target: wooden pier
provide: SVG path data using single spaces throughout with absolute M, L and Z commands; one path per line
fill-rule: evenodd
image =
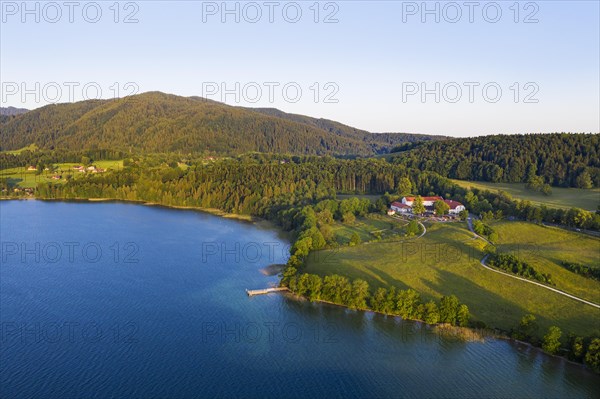
M 275 292 L 288 291 L 288 287 L 277 287 L 273 288 L 270 288 L 254 290 L 250 290 L 246 289 L 246 292 L 248 296 L 262 295 L 271 293 Z

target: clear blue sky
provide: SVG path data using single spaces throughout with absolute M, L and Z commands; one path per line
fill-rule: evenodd
M 519 2 L 517 16 L 514 1 L 498 2 L 502 15 L 496 19 L 496 7 L 488 2 L 478 2 L 473 11 L 473 22 L 469 22 L 469 8 L 459 1 L 461 17 L 456 23 L 457 9 L 446 2 L 427 2 L 428 9 L 439 8 L 439 24 L 434 13 L 423 15 L 422 2 L 393 2 L 342 1 L 332 2 L 275 2 L 272 24 L 269 20 L 270 7 L 263 2 L 238 2 L 239 24 L 235 20 L 236 14 L 222 15 L 222 2 L 181 1 L 177 2 L 155 1 L 120 2 L 116 24 L 113 1 L 99 3 L 102 14 L 97 23 L 87 22 L 96 19 L 94 4 L 82 0 L 73 12 L 74 23 L 69 22 L 69 7 L 58 1 L 61 17 L 57 19 L 57 9 L 39 1 L 27 3 L 33 14 L 25 14 L 20 2 L 2 2 L 0 77 L 3 87 L 2 106 L 37 108 L 51 101 L 65 102 L 71 99 L 67 82 L 76 82 L 73 99 L 82 100 L 84 84 L 96 83 L 105 99 L 114 96 L 115 82 L 121 87 L 120 96 L 128 92 L 123 86 L 130 81 L 138 92 L 157 90 L 185 96 L 202 95 L 234 105 L 275 107 L 286 111 L 331 119 L 374 132 L 413 132 L 462 136 L 503 133 L 571 131 L 576 132 L 600 132 L 600 60 L 599 1 L 553 1 Z M 223 97 L 222 84 L 234 92 L 239 81 L 239 102 L 232 93 Z M 296 3 L 303 13 L 298 22 L 291 23 L 296 14 Z M 435 102 L 435 82 L 439 82 L 440 103 Z M 138 23 L 122 23 L 131 12 Z M 27 94 L 23 102 L 23 85 L 39 95 Z M 474 82 L 472 103 L 466 82 Z M 422 84 L 433 92 L 421 98 Z M 274 82 L 273 97 L 270 102 L 268 82 Z M 303 91 L 297 102 L 293 102 L 297 86 Z M 255 24 L 256 8 L 256 4 L 263 15 Z M 214 84 L 220 86 L 215 94 L 207 95 Z M 456 101 L 456 87 L 461 87 L 462 97 Z M 330 13 L 337 22 L 323 23 Z M 318 23 L 314 23 L 315 9 L 319 8 Z M 288 83 L 288 94 L 285 98 L 282 87 Z M 325 102 L 327 93 L 337 103 Z M 494 103 L 498 86 L 503 92 Z M 234 10 L 236 2 L 227 2 L 227 7 Z M 53 81 L 62 89 L 57 95 Z M 482 87 L 489 83 L 486 98 Z M 513 98 L 518 86 L 519 102 Z M 320 97 L 314 100 L 317 85 Z M 96 97 L 91 87 L 87 95 Z M 260 95 L 252 82 L 261 87 Z

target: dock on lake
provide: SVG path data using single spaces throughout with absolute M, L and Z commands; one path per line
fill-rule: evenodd
M 250 290 L 246 289 L 246 292 L 248 296 L 262 295 L 275 292 L 288 291 L 288 287 L 276 287 L 274 288 L 268 288 L 264 289 Z

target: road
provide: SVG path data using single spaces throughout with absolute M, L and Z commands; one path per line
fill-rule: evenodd
M 489 267 L 485 263 L 489 255 L 485 255 L 480 262 L 483 267 L 491 271 L 513 278 L 532 284 L 536 285 L 568 297 L 578 301 L 600 309 L 600 305 L 594 303 L 575 296 L 554 288 L 548 286 L 525 278 L 520 277 Z
M 420 220 L 416 219 L 413 220 L 416 220 L 419 225 L 420 225 L 422 229 L 422 233 L 417 237 L 414 238 L 420 238 L 422 237 L 426 234 L 427 230 L 425 226 Z M 389 216 L 395 219 L 403 220 L 405 220 L 395 215 L 393 216 Z
M 594 307 L 600 309 L 600 305 L 594 303 L 559 290 L 537 282 L 495 269 L 488 266 L 484 263 L 490 255 L 486 255 L 481 259 L 480 263 L 485 269 L 519 280 L 532 284 L 539 286 L 575 300 Z M 473 233 L 475 237 L 480 238 L 487 242 L 491 244 L 487 239 L 478 235 L 473 231 L 472 224 L 472 217 L 473 216 L 469 215 L 467 222 L 469 229 Z

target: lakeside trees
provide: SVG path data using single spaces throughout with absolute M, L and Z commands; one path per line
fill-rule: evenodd
M 398 290 L 394 287 L 387 288 L 379 287 L 374 293 L 370 292 L 368 283 L 361 279 L 356 279 L 351 282 L 348 278 L 335 274 L 326 276 L 322 278 L 318 275 L 305 273 L 300 274 L 294 266 L 288 266 L 283 273 L 280 285 L 288 287 L 295 294 L 306 297 L 310 301 L 321 300 L 346 306 L 352 309 L 371 310 L 381 313 L 398 316 L 407 320 L 423 321 L 429 324 L 445 323 L 455 326 L 465 327 L 469 325 L 470 312 L 465 304 L 461 304 L 455 295 L 441 297 L 439 304 L 432 300 L 424 304 L 419 293 L 412 289 Z
M 546 334 L 543 338 L 542 343 L 542 349 L 550 354 L 556 354 L 560 348 L 560 340 L 562 333 L 560 329 L 555 326 L 551 326 Z

